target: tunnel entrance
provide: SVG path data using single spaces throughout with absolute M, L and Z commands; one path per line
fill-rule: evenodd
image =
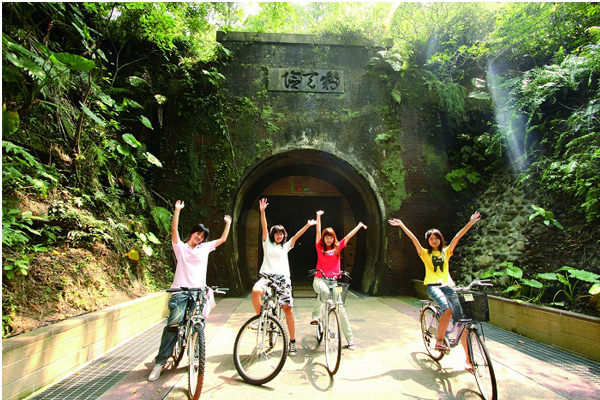
M 280 224 L 284 226 L 290 239 L 309 219 L 314 219 L 317 210 L 325 211 L 322 221 L 324 227 L 333 226 L 340 241 L 360 220 L 368 226 L 367 230 L 361 230 L 350 242 L 342 254 L 342 268 L 352 274 L 351 286 L 355 289 L 365 291 L 363 281 L 374 279 L 364 276 L 365 272 L 372 275 L 373 266 L 381 253 L 381 207 L 376 195 L 362 173 L 345 161 L 328 153 L 315 150 L 293 150 L 266 159 L 249 172 L 239 187 L 234 206 L 235 235 L 234 244 L 238 258 L 239 274 L 244 291 L 249 291 L 258 277 L 258 272 L 262 262 L 262 252 L 258 200 L 266 196 L 269 203 L 266 213 L 268 225 Z M 289 254 L 292 285 L 305 285 L 313 280 L 307 277 L 309 270 L 316 267 L 315 228 L 311 227 L 299 240 Z
M 322 218 L 323 229 L 330 226 L 334 229 L 340 240 L 343 236 L 343 198 L 331 196 L 268 196 L 269 206 L 267 210 L 268 225 L 282 224 L 286 229 L 289 239 L 300 229 L 305 225 L 308 219 L 314 219 L 317 210 L 323 210 L 325 213 Z M 315 268 L 317 260 L 317 256 L 315 248 L 315 228 L 311 228 L 298 240 L 293 250 L 288 255 L 290 266 L 291 279 L 293 284 L 303 284 L 312 282 L 312 277 L 308 277 L 308 271 Z M 262 251 L 259 232 L 259 262 L 262 258 Z M 342 267 L 345 264 L 342 259 Z M 346 254 L 342 252 L 342 257 Z

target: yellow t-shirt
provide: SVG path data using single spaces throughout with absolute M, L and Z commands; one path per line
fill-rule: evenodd
M 448 252 L 448 248 L 443 248 L 441 252 L 436 250 L 429 253 L 428 249 L 422 248 L 420 256 L 424 264 L 426 272 L 424 283 L 425 285 L 438 283 L 453 285 L 455 284 L 449 274 L 449 259 L 453 254 Z

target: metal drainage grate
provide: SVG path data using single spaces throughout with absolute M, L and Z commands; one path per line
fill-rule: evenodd
M 151 354 L 157 352 L 161 337 L 162 331 L 166 323 L 166 319 L 135 337 L 111 352 L 71 375 L 51 386 L 40 393 L 27 400 L 92 400 L 97 399 L 111 388 Z
M 484 327 L 485 336 L 510 347 L 524 354 L 570 372 L 588 381 L 600 384 L 600 363 L 595 362 L 536 341 L 486 323 L 485 322 Z M 524 341 L 528 345 L 518 344 L 518 341 Z

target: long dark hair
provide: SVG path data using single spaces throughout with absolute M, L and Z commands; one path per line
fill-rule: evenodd
M 444 247 L 445 247 L 446 243 L 442 234 L 438 229 L 432 229 L 428 231 L 427 231 L 425 235 L 426 243 L 426 247 L 430 255 L 434 249 L 430 245 L 428 240 L 431 235 L 435 235 L 440 241 L 440 245 L 437 250 L 441 252 Z
M 328 227 L 323 230 L 323 231 L 321 235 L 320 244 L 323 248 L 323 252 L 324 254 L 327 250 L 327 245 L 326 245 L 324 240 L 325 236 L 332 236 L 334 239 L 332 249 L 336 249 L 336 248 L 339 243 L 335 232 L 332 227 Z
M 269 238 L 272 243 L 275 243 L 274 235 L 277 233 L 281 232 L 285 235 L 281 243 L 282 247 L 284 243 L 286 243 L 288 235 L 285 229 L 282 225 L 275 225 L 270 228 L 269 233 Z

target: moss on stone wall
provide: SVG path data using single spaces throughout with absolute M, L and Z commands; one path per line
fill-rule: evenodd
M 388 205 L 390 210 L 399 210 L 404 201 L 410 197 L 410 194 L 406 191 L 405 184 L 405 180 L 407 172 L 404 167 L 402 158 L 399 151 L 396 150 L 389 153 L 389 154 L 381 163 L 381 170 L 387 180 L 383 185 L 384 191 L 384 197 Z

